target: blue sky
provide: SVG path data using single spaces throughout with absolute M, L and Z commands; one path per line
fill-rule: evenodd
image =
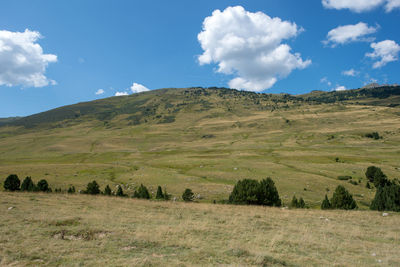
M 286 92 L 293 94 L 307 93 L 313 90 L 326 90 L 358 88 L 373 81 L 380 83 L 397 83 L 400 66 L 398 58 L 400 4 L 398 0 L 372 0 L 376 6 L 340 6 L 332 0 L 207 1 L 172 0 L 168 1 L 128 1 L 72 0 L 64 1 L 42 0 L 5 0 L 0 2 L 0 30 L 4 33 L 0 40 L 0 117 L 23 116 L 74 103 L 113 96 L 118 92 L 131 92 L 132 83 L 136 83 L 150 89 L 173 87 L 211 86 L 226 87 L 235 85 L 241 89 L 272 93 Z M 29 45 L 41 46 L 34 56 L 27 55 L 26 67 L 14 67 L 9 60 L 15 61 L 17 50 L 2 49 L 6 41 L 17 47 L 21 44 L 15 41 L 18 32 L 30 37 Z M 232 19 L 232 14 L 252 19 L 256 17 L 255 12 L 262 12 L 258 19 L 264 23 L 244 25 L 241 20 Z M 255 50 L 247 41 L 252 40 L 252 34 L 256 37 L 273 37 L 273 44 L 262 42 Z M 273 18 L 279 18 L 283 30 L 276 30 L 273 26 Z M 212 15 L 209 26 L 203 29 L 203 21 Z M 212 56 L 199 60 L 207 48 Z M 236 37 L 224 43 L 220 35 Z M 328 36 L 328 32 L 338 27 L 349 25 L 354 27 L 337 29 Z M 238 46 L 237 37 L 244 38 L 246 44 Z M 24 77 L 33 73 L 42 74 L 34 79 Z M 198 39 L 198 34 L 204 30 L 203 44 Z M 290 50 L 279 54 L 280 49 L 288 46 Z M 278 55 L 276 60 L 268 60 L 273 55 Z M 227 8 L 241 5 L 242 9 Z M 104 90 L 102 94 L 94 94 L 100 89 Z M 232 52 L 222 55 L 217 51 Z M 221 71 L 220 63 L 227 68 Z M 212 12 L 218 9 L 222 11 L 217 14 Z M 215 31 L 214 25 L 221 26 Z M 24 49 L 26 54 L 32 49 Z M 33 32 L 40 33 L 40 38 Z M 269 27 L 271 31 L 263 31 Z

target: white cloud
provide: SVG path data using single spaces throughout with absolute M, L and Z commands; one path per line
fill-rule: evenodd
M 40 87 L 57 84 L 56 82 L 46 77 L 45 74 L 46 69 L 49 63 L 57 62 L 57 56 L 52 54 L 43 54 L 43 48 L 36 42 L 41 36 L 39 32 L 33 31 L 27 29 L 23 32 L 12 32 L 4 30 L 0 30 L 0 85 L 15 86 L 20 85 L 26 87 Z
M 343 91 L 347 90 L 345 86 L 338 86 L 333 90 L 336 91 Z
M 363 12 L 372 10 L 382 5 L 384 5 L 386 12 L 391 12 L 393 9 L 400 8 L 400 0 L 322 0 L 322 3 L 325 8 L 332 9 L 348 9 L 354 12 L 360 13 Z
M 106 92 L 102 89 L 98 89 L 95 93 L 97 95 L 101 95 L 105 93 Z
M 354 77 L 358 75 L 359 73 L 359 72 L 353 69 L 348 69 L 350 70 L 346 70 L 342 72 L 342 75 L 346 76 L 350 76 Z
M 374 40 L 374 38 L 370 37 L 369 38 L 365 37 L 365 36 L 376 32 L 378 27 L 369 27 L 366 23 L 360 22 L 354 25 L 350 25 L 340 26 L 329 31 L 327 35 L 327 40 L 322 42 L 327 45 L 329 44 L 333 47 L 339 44 L 344 44 L 352 42 L 361 41 L 367 41 L 369 42 Z
M 398 55 L 400 51 L 400 47 L 395 41 L 391 40 L 386 40 L 376 43 L 372 43 L 371 46 L 374 50 L 373 52 L 365 54 L 367 55 L 365 56 L 375 59 L 379 60 L 380 61 L 376 61 L 373 65 L 373 68 L 379 68 L 385 66 L 387 63 L 399 60 Z
M 217 73 L 229 74 L 237 76 L 228 83 L 231 88 L 242 89 L 250 91 L 260 91 L 270 88 L 276 83 L 279 78 L 283 78 L 287 76 L 295 69 L 302 69 L 311 64 L 311 60 L 307 60 L 303 61 L 299 53 L 292 53 L 289 45 L 280 43 L 284 40 L 295 37 L 303 30 L 295 24 L 287 21 L 283 21 L 279 18 L 272 18 L 261 12 L 254 13 L 246 11 L 243 7 L 239 6 L 229 7 L 222 11 L 216 9 L 210 17 L 205 18 L 203 22 L 203 29 L 198 35 L 198 39 L 204 52 L 198 58 L 200 65 L 218 63 Z
M 131 87 L 130 88 L 132 92 L 133 93 L 137 93 L 149 91 L 151 89 L 149 89 L 142 85 L 137 83 L 133 83 Z
M 324 77 L 320 79 L 320 80 L 321 83 L 325 83 L 329 86 L 333 85 L 332 84 L 328 79 L 327 77 Z
M 127 92 L 117 92 L 116 91 L 115 96 L 126 96 L 130 94 Z
M 322 3 L 325 8 L 332 9 L 348 9 L 354 12 L 361 13 L 359 12 L 369 11 L 376 8 L 386 2 L 386 0 L 322 0 Z
M 400 0 L 387 0 L 387 2 L 385 6 L 386 13 L 387 12 L 391 12 L 393 9 L 400 8 Z

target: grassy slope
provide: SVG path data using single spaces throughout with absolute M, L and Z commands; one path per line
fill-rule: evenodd
M 0 265 L 25 266 L 49 265 L 76 266 L 173 266 L 206 266 L 210 265 L 257 266 L 376 266 L 400 266 L 400 237 L 399 214 L 391 214 L 387 217 L 382 217 L 381 213 L 368 211 L 283 210 L 276 208 L 203 204 L 191 204 L 168 202 L 144 201 L 111 197 L 96 197 L 81 195 L 8 193 L 0 192 L 0 210 L 2 217 L 0 224 Z
M 344 184 L 354 195 L 360 206 L 365 208 L 373 196 L 375 191 L 365 189 L 364 169 L 373 164 L 379 166 L 390 178 L 399 177 L 400 108 L 369 105 L 395 102 L 397 95 L 381 99 L 368 96 L 358 99 L 346 98 L 346 102 L 322 103 L 327 97 L 318 92 L 304 97 L 312 100 L 306 102 L 294 97 L 283 95 L 261 95 L 232 91 L 186 89 L 168 89 L 124 97 L 116 97 L 67 107 L 25 118 L 23 122 L 30 127 L 8 126 L 0 127 L 0 178 L 16 172 L 22 178 L 29 174 L 35 181 L 46 178 L 53 187 L 67 188 L 71 184 L 81 189 L 94 178 L 103 186 L 124 183 L 126 191 L 131 192 L 133 187 L 141 183 L 149 185 L 154 192 L 158 184 L 178 197 L 187 186 L 208 201 L 227 198 L 232 186 L 238 179 L 249 178 L 259 179 L 272 176 L 285 203 L 289 202 L 293 194 L 303 197 L 311 206 L 318 206 L 329 188 L 328 196 L 338 184 Z M 338 175 L 351 175 L 362 182 L 357 186 L 336 179 Z M 363 137 L 364 133 L 377 131 L 384 137 L 380 140 L 374 140 Z M 174 116 L 175 122 L 162 123 Z

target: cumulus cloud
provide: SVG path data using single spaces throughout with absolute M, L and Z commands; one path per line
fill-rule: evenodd
M 329 31 L 327 35 L 327 39 L 323 43 L 327 45 L 329 44 L 333 47 L 339 44 L 344 44 L 352 42 L 361 41 L 366 41 L 370 42 L 375 39 L 372 37 L 365 37 L 365 36 L 376 32 L 378 27 L 369 27 L 366 23 L 360 22 L 354 25 L 350 25 L 340 26 Z
M 350 70 L 346 70 L 342 72 L 342 75 L 346 76 L 350 76 L 354 77 L 358 75 L 359 73 L 359 72 L 353 69 L 348 69 Z
M 106 92 L 102 89 L 98 89 L 95 93 L 97 95 L 101 95 L 105 93 Z
M 135 84 L 134 82 L 130 88 L 132 92 L 133 93 L 137 93 L 149 91 L 151 89 L 146 88 L 144 85 L 136 83 Z
M 344 91 L 348 89 L 344 86 L 339 86 L 339 85 L 333 90 L 336 91 Z
M 332 9 L 348 9 L 354 12 L 360 13 L 365 11 L 369 11 L 376 8 L 386 2 L 386 0 L 322 0 L 322 3 L 325 8 Z
M 391 12 L 393 9 L 400 8 L 400 0 L 387 0 L 387 2 L 385 6 L 386 13 L 387 12 Z
M 128 92 L 118 92 L 118 90 L 115 94 L 115 96 L 125 96 L 129 94 Z
M 311 64 L 311 60 L 302 60 L 300 53 L 292 53 L 290 46 L 286 44 L 281 44 L 283 40 L 295 37 L 303 30 L 295 24 L 287 21 L 283 21 L 279 18 L 272 18 L 261 12 L 254 13 L 246 11 L 243 7 L 239 6 L 229 7 L 222 11 L 216 10 L 208 17 L 204 19 L 202 31 L 198 35 L 198 39 L 204 52 L 198 58 L 200 65 L 218 63 L 217 73 L 229 74 L 237 76 L 228 83 L 231 88 L 242 89 L 252 91 L 260 91 L 270 88 L 276 83 L 279 78 L 283 78 L 287 76 L 295 69 L 302 69 Z
M 400 8 L 400 0 L 322 0 L 322 3 L 325 8 L 332 9 L 348 9 L 354 12 L 360 13 L 363 12 L 372 10 L 382 5 L 384 5 L 386 12 L 391 12 L 393 9 Z
M 398 56 L 400 51 L 400 47 L 395 41 L 391 40 L 386 40 L 377 43 L 373 43 L 372 42 L 371 47 L 374 51 L 370 53 L 367 53 L 366 56 L 378 60 L 373 64 L 373 68 L 380 68 L 384 66 L 388 63 L 391 62 L 396 61 L 400 58 Z
M 3 30 L 0 31 L 0 85 L 12 86 L 37 87 L 42 87 L 50 84 L 54 85 L 56 82 L 46 77 L 45 74 L 46 69 L 49 63 L 57 62 L 57 56 L 52 54 L 44 54 L 41 46 L 36 42 L 41 36 L 39 32 L 26 29 L 24 32 L 14 32 Z

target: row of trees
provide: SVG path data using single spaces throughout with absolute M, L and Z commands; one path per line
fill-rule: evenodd
M 17 175 L 13 174 L 10 174 L 6 179 L 4 183 L 4 189 L 10 191 L 17 191 L 22 190 L 20 191 L 36 192 L 34 191 L 50 192 L 52 191 L 48 184 L 48 182 L 44 179 L 40 180 L 36 185 L 33 181 L 29 176 L 25 178 L 21 185 L 20 180 Z

